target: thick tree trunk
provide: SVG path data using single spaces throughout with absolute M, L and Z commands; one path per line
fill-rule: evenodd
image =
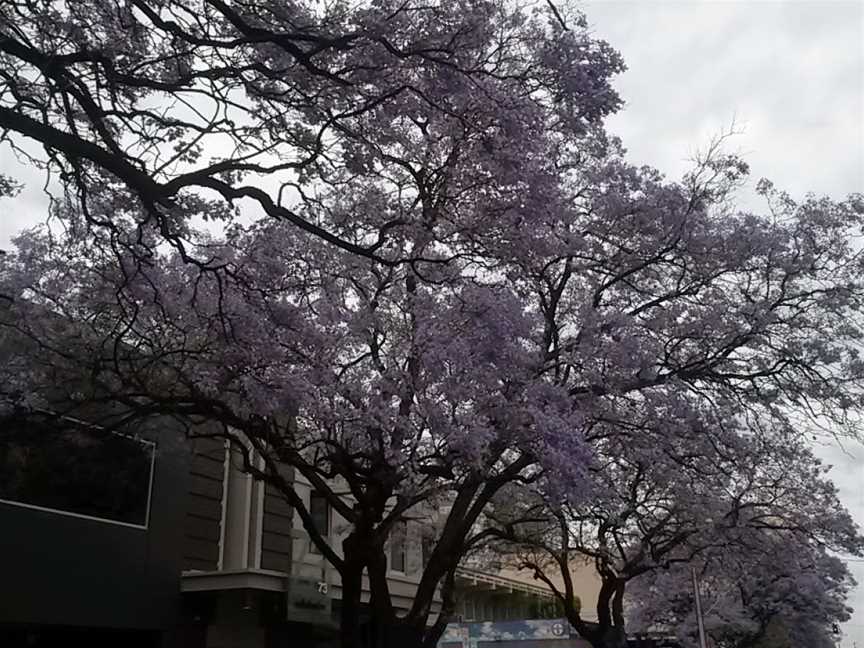
M 343 564 L 340 572 L 342 583 L 342 593 L 339 634 L 341 648 L 367 648 L 364 639 L 365 634 L 362 622 L 363 614 L 363 607 L 361 602 L 362 592 L 362 577 L 365 567 L 364 555 L 360 541 L 355 533 L 351 533 L 342 541 L 343 555 Z
M 626 633 L 624 626 L 608 626 L 602 627 L 598 624 L 589 622 L 579 619 L 577 624 L 570 615 L 566 615 L 571 624 L 577 631 L 580 637 L 586 641 L 594 648 L 626 648 Z
M 374 648 L 420 648 L 423 644 L 423 633 L 415 627 L 399 620 L 379 629 L 378 638 L 378 643 Z
M 626 633 L 623 627 L 619 626 L 613 626 L 605 629 L 600 635 L 597 642 L 590 642 L 594 648 L 626 648 Z
M 379 625 L 387 627 L 396 621 L 387 575 L 387 558 L 382 548 L 373 547 L 368 550 L 367 568 L 370 590 L 370 609 L 373 617 Z
M 363 563 L 346 563 L 341 576 L 342 584 L 342 594 L 339 631 L 341 648 L 366 648 L 363 644 L 362 636 L 361 617 L 362 611 L 361 604 Z
M 594 648 L 626 648 L 627 644 L 626 639 L 626 633 L 624 628 L 620 626 L 612 626 L 601 628 L 596 624 L 584 622 L 581 623 L 582 631 L 577 630 L 579 636 L 590 644 Z M 590 630 L 585 629 L 590 626 Z
M 340 648 L 405 648 L 422 646 L 424 629 L 396 617 L 386 575 L 387 571 L 386 555 L 382 548 L 369 540 L 370 534 L 352 532 L 343 542 L 344 565 L 343 584 L 343 595 L 340 634 Z M 361 605 L 362 577 L 364 570 L 368 575 L 370 600 L 368 605 Z
M 603 578 L 601 589 L 598 595 L 597 608 L 598 623 L 587 622 L 582 619 L 579 610 L 571 603 L 565 603 L 565 614 L 571 624 L 577 631 L 582 638 L 591 644 L 592 648 L 626 648 L 626 632 L 623 608 L 623 600 L 626 584 L 625 580 L 614 578 Z

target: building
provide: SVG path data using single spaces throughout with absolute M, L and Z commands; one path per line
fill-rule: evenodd
M 273 487 L 257 481 L 240 470 L 236 455 L 218 438 L 188 439 L 168 420 L 110 430 L 98 425 L 110 423 L 110 407 L 103 404 L 97 412 L 76 407 L 75 418 L 52 413 L 65 410 L 61 396 L 80 389 L 83 377 L 74 369 L 69 376 L 54 376 L 58 395 L 54 408 L 16 418 L 0 417 L 0 530 L 0 646 L 122 646 L 132 648 L 254 648 L 324 646 L 334 644 L 341 596 L 339 577 L 314 549 L 296 514 Z M 550 592 L 527 573 L 465 565 L 456 576 L 457 616 L 441 646 L 472 648 L 487 641 L 544 641 L 543 648 L 578 647 Z M 424 523 L 408 522 L 390 539 L 388 580 L 397 610 L 406 610 L 412 602 L 429 544 Z M 317 524 L 336 548 L 346 525 L 299 475 L 286 466 L 283 475 L 295 484 Z M 599 585 L 591 570 L 577 580 L 582 600 L 595 600 Z M 0 359 L 6 346 L 25 342 L 0 328 Z
M 5 419 L 0 424 L 0 569 L 0 645 L 40 647 L 67 646 L 153 648 L 168 646 L 180 603 L 179 576 L 181 567 L 180 530 L 185 505 L 175 494 L 187 491 L 189 474 L 183 451 L 175 451 L 177 436 L 166 427 L 109 432 L 79 420 L 59 419 L 47 413 L 32 413 L 25 418 Z
M 219 438 L 188 439 L 168 421 L 108 430 L 112 413 L 104 405 L 97 411 L 75 408 L 75 418 L 55 414 L 68 411 L 61 396 L 81 388 L 81 376 L 74 372 L 57 384 L 57 397 L 46 411 L 0 418 L 0 571 L 0 646 L 124 646 L 132 648 L 216 648 L 323 647 L 334 643 L 341 596 L 339 577 L 315 550 L 295 513 L 271 486 L 258 482 L 239 469 L 236 455 Z M 551 593 L 523 574 L 464 568 L 457 575 L 459 622 L 502 622 L 555 614 Z M 411 521 L 394 534 L 389 549 L 389 583 L 397 610 L 406 610 L 413 599 L 429 546 L 423 525 Z M 308 485 L 286 466 L 284 476 L 293 481 L 321 529 L 337 548 L 346 525 Z M 0 345 L 18 344 L 22 341 L 4 336 Z
M 181 626 L 184 645 L 211 648 L 266 648 L 286 645 L 290 636 L 292 646 L 325 646 L 335 639 L 341 592 L 339 578 L 311 543 L 298 517 L 271 486 L 258 482 L 240 470 L 238 458 L 219 440 L 197 439 L 193 454 L 189 498 L 184 526 L 182 587 L 183 601 Z M 465 568 L 457 573 L 457 597 L 460 622 L 487 622 L 523 619 L 555 612 L 552 594 L 524 574 Z M 397 610 L 407 610 L 413 599 L 428 548 L 423 524 L 410 522 L 391 538 L 388 579 Z M 340 536 L 345 530 L 345 523 L 303 479 L 286 468 L 285 475 L 293 480 L 297 490 L 333 547 L 338 549 Z
M 60 646 L 76 640 L 92 648 L 103 646 L 217 648 L 324 647 L 335 643 L 341 591 L 338 577 L 311 544 L 298 518 L 275 490 L 240 471 L 235 454 L 219 439 L 200 438 L 188 443 L 169 425 L 110 432 L 84 421 L 58 417 L 46 412 L 0 422 L 0 567 L 4 575 L 0 596 L 0 646 Z M 469 628 L 466 640 L 483 636 L 476 628 L 507 635 L 509 624 L 559 615 L 550 592 L 524 573 L 465 567 L 457 574 L 458 623 L 448 630 L 447 646 L 456 645 L 452 635 Z M 389 581 L 397 609 L 408 609 L 419 581 L 427 545 L 422 524 L 411 522 L 395 535 L 389 548 Z M 336 548 L 346 525 L 302 479 L 293 480 L 325 534 Z M 555 623 L 534 622 L 551 633 Z

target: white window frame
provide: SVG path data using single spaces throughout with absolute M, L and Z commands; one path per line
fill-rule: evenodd
M 147 490 L 147 499 L 144 524 L 140 524 L 116 520 L 37 505 L 19 501 L 0 498 L 0 503 L 7 505 L 69 517 L 142 530 L 149 530 L 152 502 L 152 494 L 155 470 L 155 460 L 157 443 L 153 441 L 139 437 L 112 430 L 107 430 L 100 426 L 68 416 L 60 416 L 56 418 L 73 423 L 78 426 L 98 430 L 126 438 L 146 446 L 150 446 L 150 459 L 149 476 Z M 35 410 L 36 413 L 57 416 L 51 412 L 40 410 Z
M 396 547 L 395 541 L 398 536 L 391 531 L 388 561 L 388 567 L 390 572 L 397 574 L 403 575 L 407 574 L 408 556 L 408 522 L 403 520 L 396 522 L 393 528 L 394 532 L 397 527 L 401 527 L 402 563 L 401 569 L 395 567 L 394 554 Z

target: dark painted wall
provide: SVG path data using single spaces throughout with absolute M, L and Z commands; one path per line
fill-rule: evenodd
M 208 571 L 217 570 L 221 529 L 222 503 L 225 453 L 224 439 L 203 437 L 191 440 L 191 456 L 188 501 L 185 510 L 183 549 L 183 569 Z
M 65 625 L 149 629 L 165 629 L 175 624 L 179 608 L 182 533 L 189 478 L 189 456 L 185 441 L 176 431 L 167 426 L 140 433 L 157 442 L 149 525 L 146 530 L 61 515 L 0 503 L 0 623 Z
M 293 539 L 292 535 L 293 521 L 293 509 L 275 487 L 267 483 L 265 490 L 262 527 L 262 544 L 261 567 L 265 569 L 290 573 L 291 567 Z M 289 479 L 293 478 L 292 469 L 282 465 L 282 473 Z

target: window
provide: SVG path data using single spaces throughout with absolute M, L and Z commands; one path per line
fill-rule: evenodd
M 423 567 L 425 570 L 435 546 L 435 538 L 429 534 L 424 534 L 421 539 L 421 558 Z
M 25 417 L 11 417 L 0 421 L 0 501 L 7 503 L 69 515 L 145 528 L 148 524 L 149 504 L 155 449 L 154 443 L 68 419 L 44 414 L 29 414 Z
M 464 612 L 463 615 L 465 621 L 472 621 L 476 619 L 475 602 L 473 597 L 467 594 L 466 597 L 463 601 L 463 608 Z
M 327 499 L 320 493 L 313 491 L 310 495 L 309 513 L 312 518 L 314 527 L 325 539 L 329 536 L 330 530 L 330 508 Z M 316 545 L 310 539 L 310 552 L 315 553 L 321 553 Z
M 396 523 L 391 534 L 390 545 L 391 568 L 393 571 L 406 572 L 406 554 L 407 532 L 407 522 L 402 521 Z

